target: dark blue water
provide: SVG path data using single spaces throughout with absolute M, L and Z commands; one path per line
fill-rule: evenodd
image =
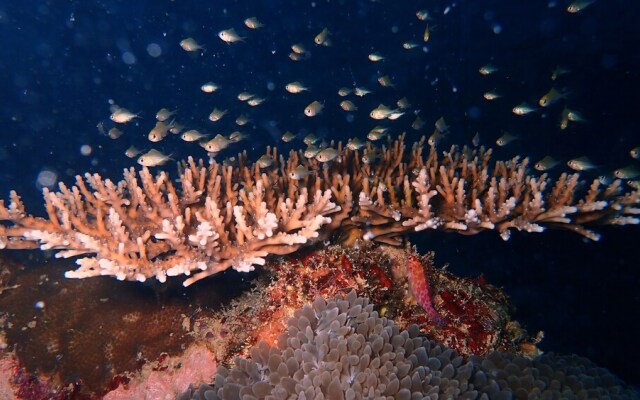
M 376 123 L 367 114 L 380 103 L 391 104 L 405 95 L 427 124 L 419 133 L 409 128 L 414 116 L 404 116 L 392 127 L 395 135 L 406 129 L 410 141 L 431 133 L 435 121 L 443 115 L 452 129 L 440 147 L 469 143 L 477 131 L 483 143 L 490 146 L 506 131 L 519 138 L 495 153 L 505 159 L 517 154 L 531 156 L 534 161 L 548 154 L 562 161 L 587 154 L 600 168 L 588 178 L 634 163 L 628 150 L 640 144 L 638 116 L 640 79 L 640 32 L 637 23 L 640 5 L 625 0 L 600 0 L 576 15 L 566 12 L 567 1 L 320 1 L 312 2 L 274 1 L 137 1 L 0 1 L 0 194 L 5 199 L 10 189 L 17 189 L 32 212 L 42 213 L 37 178 L 45 170 L 68 184 L 77 173 L 96 172 L 118 180 L 123 168 L 136 164 L 123 153 L 131 144 L 145 151 L 152 147 L 146 136 L 160 107 L 178 110 L 177 119 L 187 127 L 225 135 L 237 129 L 232 120 L 242 112 L 253 120 L 243 131 L 251 137 L 219 157 L 231 156 L 243 149 L 259 155 L 267 145 L 277 145 L 286 150 L 303 146 L 299 141 L 286 145 L 278 139 L 284 131 L 313 132 L 330 140 L 364 136 Z M 516 316 L 530 331 L 545 330 L 542 350 L 584 355 L 633 383 L 640 383 L 640 369 L 636 368 L 640 277 L 637 246 L 640 238 L 639 228 L 605 228 L 601 242 L 591 243 L 572 233 L 515 234 L 508 243 L 491 233 L 468 237 L 433 232 L 413 238 L 422 250 L 435 249 L 440 263 L 449 262 L 453 271 L 468 275 L 486 274 L 489 281 L 506 289 L 516 306 Z M 122 128 L 124 135 L 115 141 L 99 133 L 96 125 L 101 122 L 109 129 L 110 100 L 143 116 Z M 524 101 L 533 104 L 553 86 L 567 93 L 567 100 L 525 117 L 513 115 L 511 108 Z M 172 135 L 153 147 L 179 159 L 189 156 L 207 157 L 202 148 Z M 360 109 L 349 115 L 339 108 L 338 88 L 356 84 L 374 90 L 374 94 L 354 100 Z M 565 104 L 585 116 L 586 121 L 559 130 L 560 115 Z M 216 37 L 220 30 L 232 27 L 247 39 L 245 43 L 226 44 Z M 255 109 L 235 99 L 240 91 L 251 91 L 268 99 Z M 303 43 L 312 53 L 307 61 L 294 62 L 287 58 L 293 43 Z M 191 35 L 207 48 L 203 53 L 186 53 L 177 43 Z M 282 89 L 286 83 L 297 80 L 312 88 L 311 92 L 293 96 Z M 326 104 L 320 116 L 308 119 L 301 110 L 314 99 Z M 427 44 L 421 40 L 427 23 L 416 18 L 416 10 L 429 9 L 431 36 Z M 315 46 L 312 39 L 326 26 L 331 32 L 332 47 Z M 215 125 L 206 120 L 213 107 L 229 110 L 229 115 Z M 266 26 L 257 32 L 247 29 L 241 21 L 254 15 Z M 215 94 L 203 94 L 199 87 L 209 80 L 222 86 Z M 395 84 L 395 89 L 381 88 L 375 80 L 386 73 Z M 493 75 L 481 76 L 477 69 L 490 62 L 500 69 Z M 550 72 L 560 64 L 571 71 L 554 82 Z M 504 96 L 492 103 L 483 99 L 482 93 L 494 89 Z M 373 64 L 366 56 L 377 50 L 387 60 Z M 421 45 L 410 52 L 401 47 L 408 39 Z

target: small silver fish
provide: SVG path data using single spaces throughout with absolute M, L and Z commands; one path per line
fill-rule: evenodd
M 291 52 L 290 54 L 289 52 L 289 58 L 293 61 L 300 61 L 304 59 L 305 59 L 302 54 L 299 54 L 295 52 Z
M 479 132 L 476 132 L 472 139 L 472 144 L 474 147 L 478 147 L 480 144 L 480 137 Z
M 152 142 L 158 142 L 163 140 L 167 136 L 169 132 L 170 126 L 165 123 L 161 121 L 157 121 L 154 127 L 150 131 L 148 135 L 148 140 Z
M 373 62 L 377 62 L 381 61 L 385 59 L 385 57 L 380 54 L 381 53 L 375 52 L 368 55 L 368 59 Z
M 168 156 L 157 150 L 153 149 L 144 154 L 138 157 L 137 162 L 139 164 L 146 167 L 153 167 L 165 164 L 165 163 L 171 159 L 170 155 Z
M 512 110 L 513 113 L 520 116 L 526 115 L 532 112 L 536 111 L 536 109 L 530 106 L 525 102 L 522 103 L 514 107 Z
M 387 87 L 392 88 L 395 86 L 392 81 L 390 77 L 388 75 L 385 75 L 378 77 L 377 82 L 383 87 Z
M 266 98 L 260 97 L 253 97 L 247 100 L 247 104 L 253 107 L 259 106 L 261 104 L 265 101 L 266 101 Z
M 338 155 L 338 153 L 336 149 L 332 148 L 325 148 L 317 153 L 315 156 L 316 160 L 320 162 L 328 162 L 334 160 Z
M 586 157 L 577 157 L 579 158 L 572 159 L 567 162 L 567 165 L 572 169 L 578 171 L 582 171 L 596 168 L 596 166 Z
M 304 157 L 309 159 L 313 158 L 319 153 L 321 149 L 318 147 L 314 145 L 309 145 L 304 151 L 303 153 Z
M 585 120 L 583 116 L 579 113 L 577 111 L 571 110 L 567 110 L 567 118 L 569 121 L 576 122 L 584 122 Z
M 348 100 L 344 100 L 340 102 L 340 107 L 345 111 L 356 111 L 358 108 L 352 101 Z
M 303 179 L 308 176 L 312 174 L 313 174 L 313 172 L 302 165 L 298 165 L 296 168 L 289 173 L 289 177 L 292 179 L 297 180 Z
M 359 97 L 363 97 L 366 95 L 371 93 L 371 91 L 363 87 L 356 87 L 354 90 L 354 94 Z
M 637 190 L 640 190 L 640 180 L 630 180 L 626 181 L 627 184 L 628 185 L 633 188 Z
M 264 27 L 264 23 L 263 25 L 256 17 L 249 17 L 244 20 L 244 25 L 251 29 L 258 29 Z
M 439 132 L 444 133 L 448 132 L 450 128 L 446 123 L 444 117 L 440 117 L 435 123 L 435 127 Z
M 200 45 L 196 40 L 191 37 L 188 37 L 188 38 L 181 40 L 179 43 L 183 50 L 187 51 L 188 52 L 194 52 L 202 50 L 204 50 L 204 46 Z
M 303 138 L 303 143 L 310 145 L 317 143 L 320 139 L 315 134 L 311 133 L 310 133 Z
M 427 43 L 430 39 L 431 30 L 428 24 L 425 28 L 423 35 L 423 42 Z
M 227 115 L 228 110 L 221 110 L 217 108 L 214 108 L 212 112 L 210 113 L 209 118 L 210 121 L 215 122 L 219 121 L 226 113 Z
M 137 156 L 141 153 L 134 145 L 132 145 L 125 151 L 125 155 L 129 158 L 133 158 Z
M 256 95 L 248 92 L 242 92 L 238 94 L 237 98 L 241 101 L 247 101 L 252 98 Z
M 420 116 L 417 116 L 415 120 L 413 122 L 411 126 L 412 126 L 412 129 L 417 130 L 421 130 L 419 129 L 423 128 L 426 123 L 425 121 L 420 118 Z
M 320 33 L 315 36 L 314 41 L 317 45 L 326 45 L 328 38 L 330 34 L 329 29 L 325 27 Z
M 570 111 L 569 110 L 566 106 L 561 113 L 561 118 L 560 123 L 559 125 L 561 130 L 565 130 L 568 126 L 569 120 L 568 116 Z
M 567 7 L 567 11 L 570 13 L 575 13 L 579 12 L 583 10 L 590 5 L 596 1 L 594 0 L 577 0 L 573 2 Z
M 201 144 L 203 148 L 207 151 L 211 153 L 217 153 L 227 148 L 230 143 L 230 140 L 218 133 L 214 138 L 206 142 Z
M 371 151 L 365 151 L 365 153 L 362 157 L 361 161 L 365 164 L 369 165 L 373 163 L 380 158 L 381 154 L 379 152 Z
M 480 74 L 485 75 L 487 75 L 495 73 L 498 69 L 494 66 L 491 64 L 486 64 L 479 69 Z
M 106 135 L 104 124 L 104 123 L 105 122 L 101 121 L 97 123 L 96 127 L 101 135 Z
M 247 138 L 249 136 L 248 135 L 239 131 L 234 131 L 229 135 L 228 140 L 232 143 L 237 143 Z
M 207 82 L 201 86 L 201 91 L 205 93 L 211 93 L 216 92 L 219 88 L 219 86 L 213 82 Z
M 265 168 L 269 167 L 273 165 L 274 161 L 272 157 L 266 154 L 262 156 L 256 161 L 256 164 L 261 168 Z
M 397 107 L 403 110 L 405 110 L 409 108 L 411 108 L 411 104 L 407 98 L 405 97 L 403 97 L 396 102 Z
M 167 120 L 172 116 L 175 114 L 176 110 L 172 111 L 166 108 L 161 108 L 156 114 L 156 119 L 161 122 L 165 122 Z
M 301 55 L 305 54 L 307 51 L 305 47 L 302 43 L 298 43 L 291 46 L 291 50 L 295 53 Z
M 634 165 L 630 165 L 628 166 L 623 168 L 617 169 L 613 172 L 614 176 L 619 179 L 634 179 L 640 176 L 640 169 Z
M 430 137 L 428 138 L 427 143 L 431 146 L 435 146 L 446 136 L 440 132 L 440 131 L 436 129 Z
M 501 95 L 495 91 L 488 91 L 483 94 L 484 99 L 491 101 L 501 97 Z
M 351 150 L 354 151 L 358 150 L 364 147 L 366 143 L 364 142 L 360 139 L 356 137 L 357 138 L 352 138 L 347 141 L 346 147 Z
M 630 154 L 632 158 L 636 159 L 640 159 L 640 146 L 639 146 L 630 150 Z
M 351 94 L 352 90 L 348 88 L 344 87 L 343 87 L 338 90 L 338 95 L 341 97 L 345 97 Z
M 551 88 L 547 93 L 540 98 L 538 104 L 543 107 L 547 107 L 566 97 L 566 95 L 565 94 L 560 92 L 556 89 L 555 88 Z
M 296 81 L 286 84 L 285 86 L 285 90 L 290 93 L 295 94 L 301 93 L 304 91 L 308 91 L 309 89 L 310 88 L 304 86 L 301 82 Z
M 386 136 L 388 129 L 388 128 L 383 127 L 379 126 L 375 126 L 377 127 L 372 128 L 367 135 L 367 139 L 371 140 L 372 141 L 376 141 L 381 139 Z
M 117 123 L 125 124 L 136 118 L 139 118 L 140 113 L 135 114 L 131 112 L 125 108 L 117 108 L 110 116 L 111 120 Z
M 250 122 L 250 119 L 244 115 L 242 114 L 236 118 L 235 123 L 239 126 L 243 126 Z
M 210 135 L 204 134 L 202 133 L 197 130 L 193 129 L 194 130 L 189 130 L 181 134 L 181 139 L 187 142 L 194 142 L 209 136 Z
M 287 143 L 293 141 L 296 137 L 297 136 L 293 133 L 289 131 L 286 131 L 282 136 L 281 138 L 283 142 Z
M 234 28 L 230 28 L 221 31 L 218 33 L 218 37 L 222 40 L 227 43 L 233 43 L 241 41 L 245 42 L 243 40 L 247 38 L 246 37 L 242 37 L 238 35 Z
M 107 136 L 112 139 L 117 139 L 124 133 L 116 127 L 112 127 L 107 133 Z
M 416 12 L 416 17 L 421 21 L 426 21 L 431 19 L 429 15 L 429 14 L 428 10 L 424 9 L 423 9 Z
M 379 104 L 376 108 L 371 111 L 369 115 L 372 119 L 380 120 L 385 119 L 393 112 L 398 110 L 393 110 L 383 104 Z
M 542 172 L 551 169 L 559 164 L 559 162 L 550 156 L 547 155 L 542 159 L 534 164 L 534 168 L 537 170 Z
M 508 145 L 508 144 L 517 139 L 518 139 L 518 137 L 507 132 L 506 131 L 503 135 L 496 140 L 496 144 L 501 147 Z
M 184 126 L 174 120 L 168 125 L 170 126 L 169 131 L 170 132 L 173 134 L 179 134 L 184 128 Z
M 323 107 L 324 109 L 324 104 L 319 102 L 320 101 L 314 101 L 308 105 L 304 110 L 304 114 L 308 117 L 313 117 L 317 115 L 322 112 Z
M 404 50 L 411 50 L 415 48 L 420 47 L 420 44 L 414 41 L 406 41 L 408 42 L 404 42 L 402 46 Z

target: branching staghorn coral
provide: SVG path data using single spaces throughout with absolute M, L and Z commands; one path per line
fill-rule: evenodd
M 265 154 L 273 160 L 272 166 L 249 162 L 246 153 L 240 154 L 234 164 L 197 162 L 190 158 L 179 165 L 179 188 L 174 185 L 166 172 L 160 172 L 155 176 L 145 167 L 137 173 L 133 168 L 124 171 L 124 180 L 115 183 L 96 174 L 76 177 L 76 185 L 70 188 L 61 183 L 58 192 L 43 191 L 48 219 L 28 215 L 18 195 L 12 191 L 8 207 L 0 201 L 0 220 L 8 222 L 0 227 L 0 248 L 55 250 L 58 257 L 84 256 L 76 261 L 80 268 L 65 274 L 72 279 L 109 274 L 121 280 L 144 280 L 153 277 L 164 283 L 167 276 L 190 275 L 185 285 L 232 267 L 239 271 L 248 271 L 263 264 L 266 256 L 289 254 L 306 244 L 321 241 L 336 233 L 346 242 L 361 239 L 399 246 L 409 232 L 433 229 L 472 234 L 495 229 L 506 241 L 513 229 L 539 233 L 547 228 L 569 229 L 593 240 L 600 238 L 590 226 L 638 224 L 640 211 L 640 190 L 624 191 L 620 180 L 602 188 L 597 179 L 587 188 L 577 174 L 563 174 L 554 182 L 546 175 L 529 175 L 527 158 L 491 162 L 492 150 L 453 147 L 440 155 L 433 146 L 425 156 L 424 137 L 407 152 L 403 136 L 378 149 L 370 143 L 360 152 L 336 145 L 339 156 L 328 164 L 305 158 L 301 150 L 291 151 L 286 159 L 270 147 Z M 309 172 L 302 176 L 293 172 L 301 166 Z

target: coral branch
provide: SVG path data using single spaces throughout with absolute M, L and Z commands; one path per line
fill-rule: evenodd
M 546 175 L 529 175 L 527 158 L 491 162 L 491 150 L 453 147 L 440 156 L 432 146 L 427 157 L 423 156 L 425 138 L 414 144 L 408 153 L 402 137 L 379 149 L 368 143 L 365 152 L 373 160 L 361 161 L 359 152 L 331 143 L 340 152 L 334 161 L 322 164 L 315 159 L 305 158 L 302 151 L 292 151 L 287 159 L 268 147 L 266 154 L 274 163 L 269 167 L 250 162 L 245 153 L 239 154 L 234 165 L 221 165 L 214 161 L 208 166 L 191 158 L 179 164 L 178 188 L 166 172 L 153 175 L 149 169 L 125 169 L 123 181 L 115 183 L 96 174 L 77 177 L 75 186 L 69 187 L 61 183 L 57 192 L 43 191 L 47 219 L 28 215 L 19 196 L 11 191 L 8 205 L 0 201 L 0 242 L 0 248 L 54 250 L 57 257 L 77 257 L 78 270 L 67 272 L 66 277 L 79 278 L 107 275 L 123 280 L 144 280 L 154 277 L 162 283 L 170 276 L 187 275 L 186 285 L 229 268 L 244 272 L 264 264 L 266 256 L 292 253 L 305 245 L 323 240 L 336 233 L 349 242 L 356 238 L 399 246 L 408 233 L 428 229 L 452 231 L 468 235 L 495 229 L 506 241 L 513 230 L 541 232 L 548 228 L 569 230 L 598 241 L 599 235 L 591 230 L 591 226 L 639 224 L 640 220 L 640 190 L 628 188 L 625 193 L 619 180 L 603 188 L 596 180 L 584 190 L 578 174 L 563 174 L 554 182 Z M 314 172 L 298 179 L 294 170 L 300 166 Z

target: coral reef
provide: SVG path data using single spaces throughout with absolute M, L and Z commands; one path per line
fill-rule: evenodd
M 157 399 L 174 398 L 179 394 L 192 382 L 203 382 L 211 380 L 217 369 L 214 354 L 205 346 L 201 344 L 191 345 L 180 357 L 167 357 L 154 365 L 146 364 L 140 373 L 136 375 L 125 384 L 108 393 L 104 396 L 104 400 L 135 399 Z
M 313 303 L 295 311 L 284 332 L 278 337 L 277 348 L 262 341 L 250 349 L 250 359 L 237 358 L 231 368 L 219 367 L 214 386 L 205 385 L 187 390 L 180 398 L 185 399 L 323 399 L 345 399 L 388 398 L 408 400 L 416 398 L 462 398 L 466 399 L 553 398 L 594 398 L 627 399 L 638 398 L 638 394 L 618 380 L 605 369 L 598 368 L 587 360 L 576 357 L 540 356 L 533 360 L 517 355 L 494 352 L 486 356 L 473 356 L 466 359 L 450 348 L 421 336 L 416 324 L 403 331 L 391 320 L 379 316 L 367 299 L 357 296 L 354 290 L 346 295 L 327 300 L 317 297 Z
M 18 362 L 14 375 L 16 381 L 31 382 L 31 386 L 22 390 L 26 393 L 35 393 L 30 387 L 44 386 L 44 393 L 71 392 L 78 398 L 95 398 L 136 376 L 130 373 L 168 357 L 181 355 L 194 341 L 190 332 L 193 321 L 197 316 L 210 316 L 225 299 L 249 287 L 241 284 L 229 285 L 224 276 L 208 284 L 207 288 L 197 287 L 175 291 L 165 285 L 166 291 L 157 292 L 134 281 L 124 284 L 105 277 L 88 280 L 65 279 L 60 268 L 53 269 L 48 265 L 28 267 L 0 258 L 1 276 L 0 317 L 4 354 L 14 353 Z M 34 394 L 17 397 L 28 399 L 47 399 Z M 70 261 L 53 261 L 69 265 Z
M 294 311 L 318 296 L 332 297 L 353 289 L 375 300 L 381 313 L 398 321 L 399 328 L 417 323 L 423 331 L 465 354 L 487 354 L 495 350 L 537 355 L 536 342 L 510 317 L 508 300 L 500 290 L 479 279 L 460 278 L 434 266 L 433 255 L 418 256 L 413 250 L 362 243 L 352 247 L 333 245 L 269 260 L 262 271 L 250 274 L 252 280 L 239 285 L 247 275 L 229 271 L 190 287 L 171 290 L 169 285 L 158 286 L 168 291 L 155 293 L 138 282 L 120 283 L 108 278 L 74 280 L 64 279 L 61 268 L 6 266 L 10 271 L 2 275 L 4 291 L 0 297 L 2 329 L 6 351 L 13 349 L 18 362 L 13 378 L 21 380 L 24 393 L 42 393 L 17 398 L 52 399 L 61 394 L 91 399 L 116 390 L 122 397 L 150 389 L 150 379 L 166 389 L 175 378 L 175 370 L 167 367 L 188 358 L 189 348 L 205 345 L 214 362 L 226 364 L 239 355 L 248 355 L 249 349 L 260 340 L 274 344 Z M 434 307 L 447 323 L 439 329 L 418 303 L 409 286 L 405 268 L 408 255 L 421 262 L 432 289 Z
M 187 275 L 185 286 L 231 267 L 244 273 L 265 262 L 267 256 L 290 254 L 306 244 L 321 241 L 333 234 L 342 235 L 348 243 L 357 238 L 399 246 L 407 233 L 431 228 L 471 235 L 486 230 L 495 230 L 506 240 L 513 229 L 538 233 L 547 228 L 569 229 L 596 241 L 599 236 L 587 227 L 602 224 L 619 225 L 639 223 L 640 189 L 623 191 L 621 180 L 602 188 L 597 179 L 584 191 L 578 174 L 563 174 L 554 182 L 546 175 L 528 175 L 528 159 L 491 162 L 492 151 L 481 148 L 452 148 L 440 156 L 434 147 L 424 156 L 424 138 L 406 151 L 402 136 L 379 149 L 369 144 L 361 152 L 337 145 L 337 159 L 326 163 L 304 157 L 302 150 L 292 151 L 286 159 L 268 147 L 265 157 L 271 162 L 250 163 L 243 152 L 233 164 L 182 162 L 179 176 L 180 188 L 176 188 L 166 171 L 154 177 L 148 168 L 124 170 L 124 181 L 115 183 L 96 174 L 77 177 L 75 186 L 69 188 L 61 183 L 59 192 L 43 191 L 48 220 L 27 214 L 18 195 L 12 191 L 9 206 L 0 201 L 0 220 L 9 222 L 0 226 L 0 249 L 38 248 L 57 251 L 56 257 L 77 257 L 79 269 L 65 273 L 67 277 L 80 278 L 107 275 L 123 280 L 144 281 L 152 277 L 164 283 L 168 276 Z M 302 177 L 294 171 L 301 167 L 309 172 Z
M 529 355 L 539 354 L 536 344 L 539 339 L 531 337 L 510 316 L 510 308 L 507 297 L 498 289 L 479 279 L 460 278 L 435 267 L 432 253 L 421 257 L 410 250 L 362 243 L 355 247 L 333 246 L 303 253 L 298 257 L 292 255 L 267 264 L 270 274 L 264 274 L 253 292 L 236 299 L 230 307 L 210 317 L 204 316 L 194 322 L 194 334 L 200 339 L 210 343 L 219 361 L 223 362 L 239 354 L 246 354 L 249 345 L 261 340 L 274 345 L 295 310 L 313 301 L 316 296 L 330 298 L 353 289 L 359 294 L 373 299 L 384 316 L 395 319 L 400 327 L 416 324 L 431 336 L 464 354 L 487 354 L 496 350 Z M 434 310 L 442 319 L 436 323 L 422 307 L 410 289 L 406 268 L 408 257 L 423 265 L 432 287 Z

